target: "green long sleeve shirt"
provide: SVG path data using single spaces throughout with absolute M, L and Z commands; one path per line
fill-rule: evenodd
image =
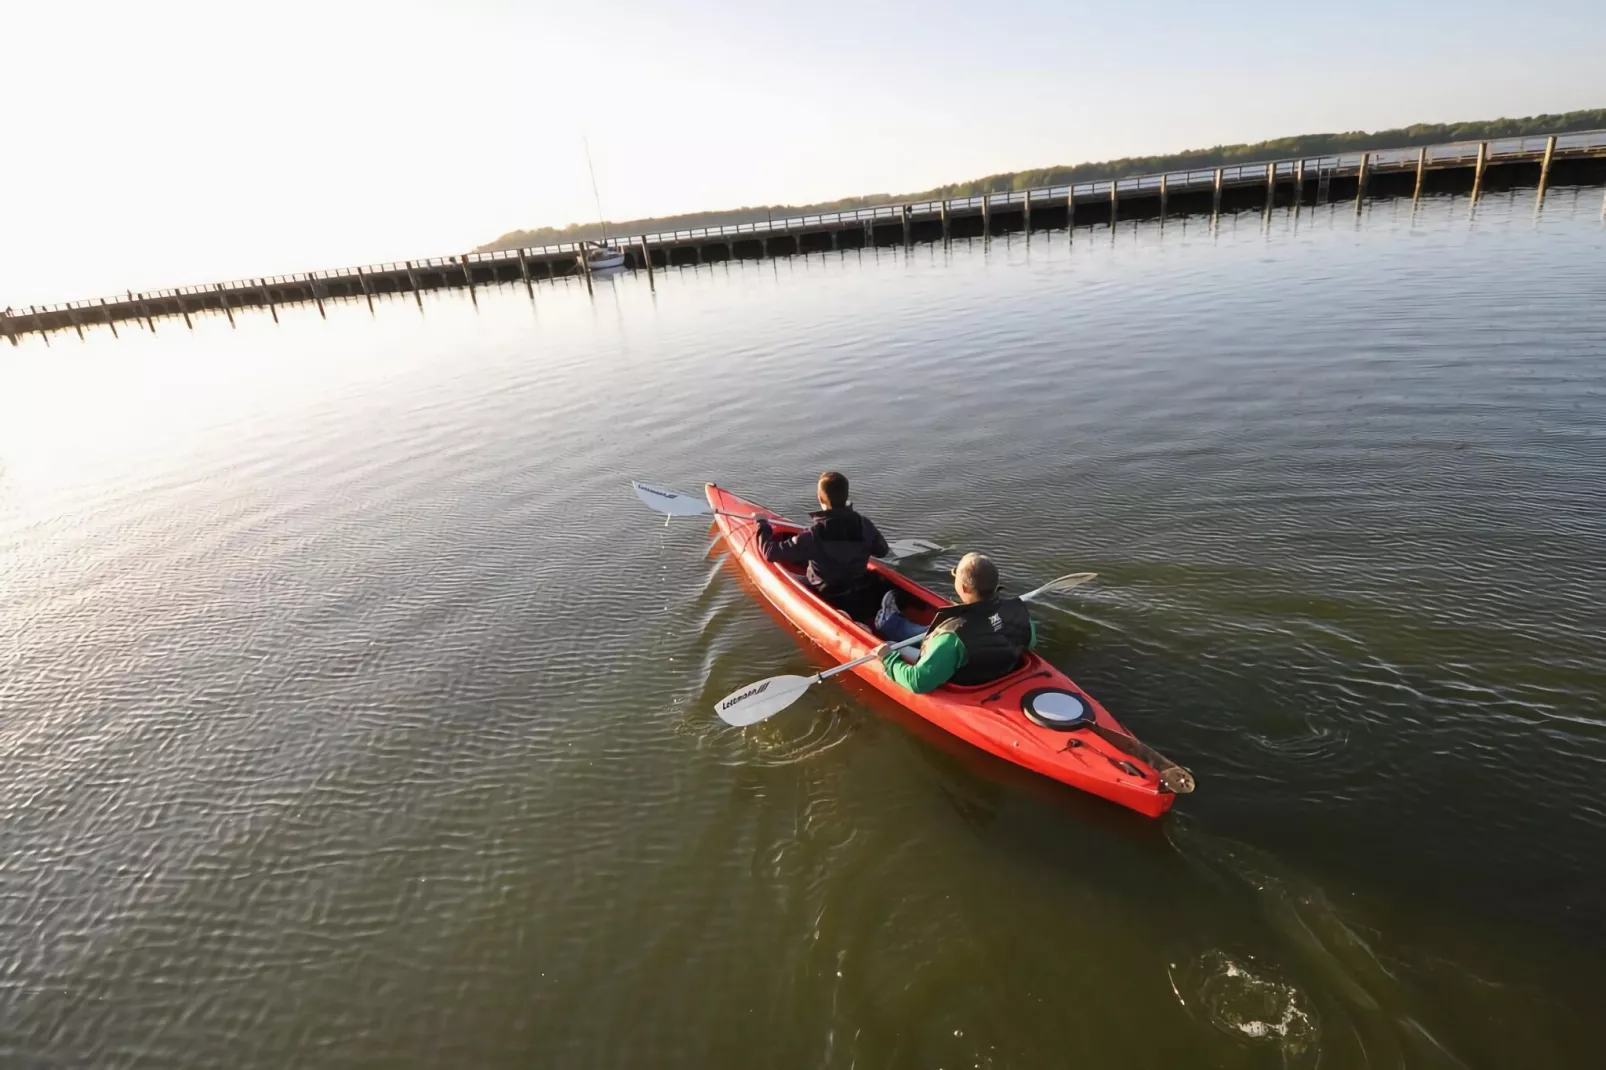
M 966 655 L 962 642 L 955 633 L 945 632 L 925 641 L 921 648 L 921 656 L 918 662 L 911 664 L 903 659 L 901 651 L 890 651 L 883 655 L 882 662 L 888 676 L 900 685 L 915 693 L 929 693 L 950 680 L 954 674 L 965 662 Z M 1035 649 L 1037 631 L 1033 620 L 1028 649 Z

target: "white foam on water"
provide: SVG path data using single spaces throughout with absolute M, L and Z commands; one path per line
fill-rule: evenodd
M 1174 992 L 1185 1007 L 1198 1006 L 1214 1027 L 1231 1035 L 1278 1043 L 1287 1054 L 1297 1054 L 1312 1048 L 1320 1032 L 1316 1016 L 1304 994 L 1295 986 L 1272 975 L 1271 971 L 1257 964 L 1253 968 L 1219 950 L 1213 949 L 1182 965 L 1174 965 L 1168 970 Z

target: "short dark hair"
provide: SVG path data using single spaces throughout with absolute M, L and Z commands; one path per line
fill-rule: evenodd
M 825 471 L 820 476 L 818 482 L 818 490 L 820 497 L 826 501 L 831 508 L 842 508 L 848 504 L 849 486 L 848 478 L 836 471 Z

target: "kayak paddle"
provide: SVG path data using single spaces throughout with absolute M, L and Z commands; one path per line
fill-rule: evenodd
M 760 519 L 758 514 L 736 513 L 711 507 L 703 497 L 671 490 L 632 480 L 632 485 L 639 499 L 650 508 L 666 516 L 666 524 L 670 518 L 709 515 L 726 515 L 737 519 L 752 520 Z M 943 551 L 945 547 L 929 540 L 912 538 L 889 542 L 889 553 L 885 560 L 893 564 Z
M 734 692 L 720 701 L 715 708 L 722 720 L 735 727 L 743 727 L 760 722 L 787 708 L 815 684 L 879 658 L 879 650 L 808 677 L 792 675 L 772 677 Z M 1020 596 L 1022 601 L 1035 601 L 1045 594 L 1068 590 L 1093 580 L 1097 574 L 1084 572 L 1062 576 Z M 889 645 L 888 650 L 901 650 L 924 640 L 923 634 Z
M 758 514 L 744 514 L 715 509 L 708 504 L 705 498 L 654 486 L 638 481 L 631 481 L 637 497 L 649 507 L 669 518 L 720 514 L 747 520 L 759 519 Z

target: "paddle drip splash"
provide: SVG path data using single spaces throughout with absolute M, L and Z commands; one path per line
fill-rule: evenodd
M 1293 985 L 1272 977 L 1263 966 L 1238 961 L 1219 950 L 1209 950 L 1190 963 L 1171 966 L 1168 971 L 1175 994 L 1187 1009 L 1201 1012 L 1220 1031 L 1250 1040 L 1277 1043 L 1288 1057 L 1313 1049 L 1319 1033 L 1316 1015 L 1305 996 Z

